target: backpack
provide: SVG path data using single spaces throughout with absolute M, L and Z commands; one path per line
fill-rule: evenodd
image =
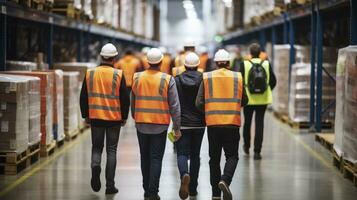
M 248 73 L 248 88 L 250 93 L 253 94 L 262 94 L 266 91 L 268 87 L 267 78 L 267 73 L 265 69 L 264 69 L 262 65 L 265 60 L 264 60 L 259 63 L 253 63 L 250 59 L 249 61 L 252 65 L 252 66 Z

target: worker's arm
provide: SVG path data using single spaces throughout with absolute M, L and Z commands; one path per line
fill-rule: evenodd
M 175 131 L 180 130 L 181 122 L 181 111 L 179 99 L 175 81 L 172 77 L 170 80 L 168 94 L 169 109 L 170 113 L 173 123 L 173 128 Z
M 125 77 L 123 75 L 122 77 L 119 91 L 120 97 L 120 103 L 122 119 L 125 120 L 127 120 L 129 112 L 130 102 L 129 92 L 126 85 Z
M 195 104 L 196 108 L 202 112 L 204 112 L 204 107 L 205 103 L 204 96 L 204 86 L 203 81 L 202 81 L 199 88 L 196 98 Z
M 135 97 L 136 99 L 134 92 L 131 92 L 131 99 L 130 97 L 131 103 L 131 114 L 133 119 L 136 119 L 134 118 L 135 114 Z
M 249 99 L 247 95 L 246 94 L 246 90 L 244 86 L 243 85 L 242 96 L 241 107 L 243 107 L 247 105 L 248 105 L 249 101 Z
M 244 80 L 245 67 L 244 66 L 244 59 L 241 63 L 240 61 L 239 73 L 240 71 L 243 77 Z
M 270 80 L 269 84 L 272 91 L 274 89 L 276 85 L 276 80 L 277 82 L 275 74 L 272 68 L 270 62 L 269 64 L 269 72 Z
M 83 82 L 80 95 L 80 106 L 82 117 L 83 118 L 88 118 L 89 116 L 89 112 L 88 99 L 88 95 L 86 83 L 86 77 L 85 75 Z

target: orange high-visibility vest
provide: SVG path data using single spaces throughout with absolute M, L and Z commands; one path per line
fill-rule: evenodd
M 181 74 L 186 71 L 186 68 L 183 66 L 179 66 L 181 67 L 176 67 L 172 68 L 172 76 L 175 77 Z
M 201 55 L 200 58 L 200 64 L 198 68 L 201 70 L 199 71 L 205 72 L 207 67 L 207 65 L 209 58 L 207 53 L 205 53 Z
M 167 74 L 170 74 L 170 71 L 171 59 L 169 55 L 165 54 L 162 61 L 160 68 L 160 71 Z
M 204 73 L 203 76 L 205 96 L 205 118 L 207 126 L 224 125 L 230 125 L 241 126 L 241 104 L 243 88 L 243 80 L 242 76 L 240 72 L 234 72 L 227 69 L 222 68 L 211 72 Z
M 141 61 L 143 64 L 144 69 L 146 70 L 150 68 L 150 64 L 148 62 L 147 57 L 145 54 L 141 59 Z
M 140 67 L 140 60 L 134 56 L 132 55 L 126 55 L 118 61 L 115 66 L 115 68 L 122 69 L 123 71 L 126 82 L 126 86 L 129 87 L 133 86 L 132 85 L 133 78 L 134 74 Z
M 170 117 L 168 99 L 168 94 L 169 84 L 171 76 L 165 73 L 159 71 L 148 69 L 147 71 L 135 73 L 134 77 L 134 81 L 132 91 L 135 96 L 135 109 L 134 118 L 136 123 L 158 124 L 162 124 L 167 125 L 170 123 Z
M 94 69 L 88 70 L 87 69 L 86 80 L 88 94 L 89 114 L 89 119 L 95 119 L 111 121 L 118 121 L 122 120 L 120 104 L 119 95 L 120 97 L 119 90 L 121 83 L 122 75 L 122 71 L 108 66 L 100 66 Z
M 180 54 L 176 56 L 175 61 L 175 67 L 179 67 L 184 65 L 185 57 L 186 53 L 184 52 L 180 53 L 178 53 Z

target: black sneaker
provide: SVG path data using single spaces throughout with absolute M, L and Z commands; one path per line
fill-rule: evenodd
M 259 153 L 255 153 L 254 156 L 254 160 L 261 160 L 262 158 L 261 154 Z
M 232 194 L 230 190 L 228 185 L 223 181 L 220 181 L 218 185 L 219 189 L 223 192 L 223 200 L 231 200 L 233 199 Z
M 181 184 L 179 192 L 179 195 L 181 199 L 187 199 L 189 195 L 189 191 L 190 177 L 188 174 L 186 174 L 182 177 Z
M 92 172 L 91 185 L 92 189 L 94 192 L 98 192 L 101 188 L 101 184 L 100 177 L 101 170 L 100 166 L 96 166 L 92 168 Z
M 243 149 L 245 154 L 248 155 L 249 155 L 250 151 L 249 153 L 249 148 L 248 148 L 244 146 Z
M 118 189 L 115 187 L 110 187 L 112 188 L 107 188 L 105 192 L 105 194 L 110 194 L 108 195 L 113 194 L 114 194 L 118 193 Z
M 189 200 L 197 200 L 198 192 L 196 191 L 194 192 L 189 192 Z

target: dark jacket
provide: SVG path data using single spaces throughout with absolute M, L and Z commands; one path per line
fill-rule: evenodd
M 126 86 L 125 76 L 122 76 L 121 83 L 119 90 L 119 97 L 121 109 L 121 112 L 122 120 L 127 120 L 129 111 L 130 103 L 130 99 L 128 90 Z M 89 118 L 88 94 L 86 82 L 86 77 L 85 75 L 83 82 L 80 97 L 80 105 L 82 116 L 82 118 Z M 92 127 L 93 126 L 106 126 L 104 127 L 120 125 L 123 121 L 111 121 L 94 119 L 90 121 Z M 102 64 L 101 66 L 106 65 L 111 66 L 107 64 Z
M 202 73 L 195 70 L 188 70 L 183 73 L 175 78 L 177 88 L 179 97 L 181 109 L 181 127 L 205 127 L 205 120 L 204 113 L 196 108 L 195 103 L 196 98 L 200 85 L 202 81 Z

